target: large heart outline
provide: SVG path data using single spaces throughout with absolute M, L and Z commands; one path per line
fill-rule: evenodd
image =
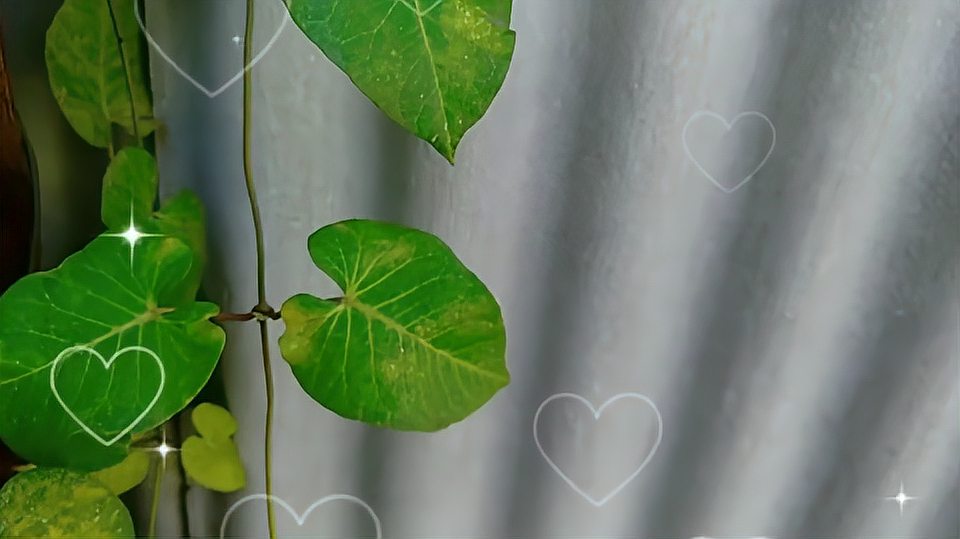
M 132 346 L 121 349 L 116 352 L 107 360 L 98 351 L 83 344 L 67 348 L 60 352 L 51 365 L 50 376 L 50 388 L 55 398 L 67 414 L 88 434 L 101 444 L 108 447 L 133 430 L 141 422 L 157 403 L 163 391 L 165 383 L 165 371 L 163 363 L 155 352 L 143 346 Z M 125 353 L 134 352 L 141 352 L 151 357 L 156 363 L 160 370 L 160 383 L 153 398 L 144 410 L 126 427 L 119 433 L 109 440 L 105 439 L 86 424 L 75 413 L 65 402 L 56 387 L 56 379 L 57 367 L 69 356 L 80 351 L 89 353 L 99 359 L 105 369 L 109 369 L 114 362 Z
M 754 176 L 765 164 L 774 150 L 776 142 L 776 128 L 769 118 L 763 113 L 756 111 L 748 111 L 739 113 L 729 122 L 722 116 L 711 111 L 703 110 L 695 112 L 687 121 L 682 130 L 682 145 L 687 156 L 702 174 L 706 176 L 708 180 L 725 193 L 730 194 L 752 180 Z M 763 120 L 770 128 L 772 135 L 770 146 L 765 155 L 749 174 L 733 187 L 727 187 L 723 185 L 710 174 L 701 164 L 693 154 L 687 142 L 688 129 L 694 121 L 702 117 L 708 117 L 720 121 L 728 134 L 737 122 L 746 117 L 757 117 Z
M 274 495 L 262 494 L 252 494 L 237 500 L 225 513 L 221 523 L 219 539 L 224 539 L 227 525 L 232 514 L 243 504 L 250 501 L 259 499 L 278 504 L 289 514 L 294 518 L 298 525 L 302 527 L 311 513 L 316 509 L 330 502 L 341 500 L 350 502 L 360 506 L 367 511 L 375 525 L 376 539 L 382 539 L 382 529 L 380 519 L 371 507 L 361 499 L 351 495 L 343 494 L 335 494 L 326 496 L 315 501 L 302 513 L 297 513 L 295 509 L 283 499 Z
M 575 393 L 560 393 L 552 395 L 542 402 L 535 413 L 533 423 L 533 435 L 537 448 L 550 467 L 578 494 L 596 507 L 600 507 L 604 505 L 621 491 L 642 472 L 652 459 L 658 450 L 662 440 L 663 430 L 663 420 L 659 409 L 649 397 L 639 393 L 626 392 L 615 395 L 609 399 L 597 408 L 587 399 Z M 595 420 L 598 420 L 606 408 L 620 400 L 627 399 L 633 399 L 640 400 L 651 408 L 656 415 L 658 427 L 657 438 L 647 455 L 636 469 L 618 485 L 600 500 L 594 498 L 585 492 L 568 476 L 561 469 L 549 456 L 543 448 L 537 430 L 540 416 L 546 405 L 555 400 L 569 398 L 579 401 L 593 413 Z
M 290 16 L 284 4 L 283 10 L 283 20 L 266 45 L 237 73 L 215 90 L 211 90 L 191 76 L 175 61 L 164 50 L 147 29 L 140 11 L 139 2 L 134 2 L 134 12 L 137 22 L 147 41 L 154 49 L 176 72 L 211 99 L 215 98 L 237 82 L 265 56 L 277 41 L 290 20 Z

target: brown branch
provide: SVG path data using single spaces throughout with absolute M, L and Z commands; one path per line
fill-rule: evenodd
M 2 38 L 0 34 L 0 293 L 30 271 L 35 229 L 35 204 L 33 179 L 28 151 L 20 122 L 15 110 L 12 87 L 4 56 Z
M 254 320 L 277 320 L 281 318 L 281 314 L 271 309 L 262 311 L 255 308 L 253 311 L 245 313 L 221 313 L 211 318 L 215 322 L 242 322 Z

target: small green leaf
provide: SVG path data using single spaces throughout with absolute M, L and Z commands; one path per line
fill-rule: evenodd
M 135 536 L 133 523 L 129 512 L 122 502 L 105 486 L 95 479 L 79 473 L 61 469 L 45 469 L 41 468 L 19 474 L 10 480 L 0 491 L 0 538 L 100 538 L 104 539 L 131 538 Z
M 104 224 L 110 229 L 125 230 L 131 222 L 144 223 L 152 216 L 157 192 L 158 176 L 155 159 L 149 152 L 138 148 L 127 148 L 122 150 L 111 160 L 103 180 L 101 210 L 101 217 Z
M 361 91 L 395 121 L 432 145 L 452 163 L 456 148 L 465 132 L 483 116 L 503 82 L 514 50 L 515 34 L 509 28 L 512 0 L 365 0 L 361 2 L 343 2 L 339 0 L 287 0 L 292 18 L 325 55 L 346 73 Z
M 184 241 L 195 255 L 189 274 L 184 279 L 184 299 L 193 299 L 199 289 L 206 260 L 205 212 L 202 204 L 195 194 L 185 190 L 165 202 L 158 212 L 153 211 L 158 185 L 157 167 L 154 157 L 145 150 L 137 148 L 126 148 L 119 152 L 110 163 L 103 183 L 101 213 L 103 222 L 109 229 L 125 231 L 133 221 L 142 232 L 172 236 Z
M 154 126 L 151 100 L 146 75 L 146 60 L 140 45 L 140 30 L 134 14 L 134 0 L 65 0 L 47 32 L 46 45 L 46 59 L 52 91 L 65 116 L 81 137 L 94 146 L 105 148 L 111 144 L 113 124 L 121 125 L 129 134 L 134 134 L 134 118 L 141 137 L 147 136 Z
M 194 409 L 191 418 L 200 436 L 190 436 L 182 445 L 181 456 L 184 469 L 193 480 L 206 488 L 221 492 L 231 492 L 242 489 L 245 485 L 245 474 L 239 452 L 232 438 L 237 429 L 237 422 L 227 409 L 209 403 L 202 403 Z
M 345 417 L 395 429 L 428 431 L 437 430 L 462 419 L 480 407 L 510 381 L 505 362 L 505 333 L 499 306 L 482 282 L 434 235 L 396 225 L 364 220 L 351 220 L 324 227 L 309 237 L 309 250 L 314 263 L 344 290 L 343 299 L 323 300 L 304 293 L 290 298 L 281 309 L 286 331 L 280 339 L 280 350 L 304 390 L 322 405 Z
M 164 202 L 160 210 L 155 213 L 149 230 L 165 235 L 171 236 L 181 240 L 188 246 L 193 254 L 193 260 L 190 270 L 183 280 L 183 300 L 195 298 L 200 288 L 207 259 L 205 220 L 205 212 L 203 204 L 197 196 L 188 190 L 184 190 Z
M 115 465 L 92 473 L 91 476 L 107 486 L 113 494 L 119 495 L 137 486 L 145 480 L 149 470 L 150 462 L 149 456 L 144 451 L 131 451 L 123 461 Z

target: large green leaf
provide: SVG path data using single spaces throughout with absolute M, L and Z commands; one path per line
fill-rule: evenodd
M 287 0 L 292 18 L 304 32 L 374 103 L 399 124 L 430 143 L 452 163 L 457 146 L 466 131 L 483 116 L 503 82 L 514 50 L 515 34 L 509 28 L 512 0 L 365 0 L 361 2 L 344 2 L 340 0 Z
M 135 121 L 141 137 L 148 135 L 153 127 L 151 101 L 145 67 L 147 60 L 142 49 L 140 32 L 134 11 L 134 0 L 66 0 L 55 17 L 47 33 L 45 54 L 51 87 L 54 95 L 70 124 L 91 145 L 106 148 L 112 141 L 112 125 L 117 124 L 133 135 Z
M 435 236 L 396 225 L 364 220 L 351 220 L 324 227 L 310 236 L 308 246 L 313 262 L 344 290 L 343 298 L 326 300 L 303 294 L 292 297 L 281 307 L 286 330 L 280 340 L 280 349 L 302 387 L 319 403 L 345 417 L 396 429 L 434 431 L 462 419 L 481 406 L 510 381 L 505 364 L 505 333 L 499 306 L 482 282 Z
M 9 446 L 33 463 L 95 470 L 123 460 L 130 436 L 156 427 L 188 404 L 210 377 L 224 344 L 224 332 L 208 320 L 219 311 L 214 304 L 193 302 L 199 280 L 194 270 L 199 256 L 180 238 L 193 242 L 198 230 L 202 231 L 202 218 L 177 205 L 172 213 L 149 216 L 156 176 L 148 173 L 153 159 L 140 150 L 126 150 L 118 155 L 107 175 L 103 214 L 111 230 L 65 261 L 58 269 L 22 278 L 0 298 L 0 404 L 13 412 L 0 415 L 0 435 Z M 132 229 L 149 235 L 132 243 L 120 235 Z
M 0 401 L 9 412 L 0 416 L 0 436 L 17 453 L 35 463 L 95 470 L 122 460 L 130 435 L 156 427 L 188 404 L 207 381 L 219 357 L 225 339 L 221 329 L 207 320 L 218 312 L 216 305 L 183 301 L 183 279 L 189 274 L 192 252 L 180 241 L 171 237 L 141 239 L 136 248 L 132 268 L 125 239 L 102 235 L 53 271 L 34 274 L 17 282 L 0 299 Z M 80 345 L 96 351 L 99 358 L 87 350 L 62 356 L 65 350 Z M 114 355 L 131 347 L 144 347 L 157 357 L 138 349 Z M 53 381 L 50 371 L 60 357 Z
M 190 478 L 206 488 L 221 492 L 231 492 L 242 489 L 245 485 L 245 473 L 237 446 L 232 438 L 237 429 L 237 422 L 230 412 L 224 408 L 210 403 L 202 403 L 193 410 L 191 419 L 199 435 L 187 437 L 181 448 L 181 458 L 184 469 Z
M 62 469 L 45 469 L 41 468 L 19 474 L 9 481 L 0 492 L 0 538 L 91 538 L 113 539 L 120 538 L 133 538 L 135 534 L 132 519 L 125 505 L 105 486 L 89 476 Z

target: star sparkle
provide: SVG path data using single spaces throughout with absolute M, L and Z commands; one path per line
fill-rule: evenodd
M 147 451 L 156 453 L 160 456 L 162 465 L 165 467 L 166 459 L 167 455 L 170 453 L 179 451 L 181 449 L 168 445 L 166 437 L 166 432 L 164 432 L 162 436 L 161 443 L 157 446 L 152 448 L 148 448 Z
M 103 234 L 106 236 L 120 238 L 128 243 L 130 250 L 130 259 L 131 269 L 133 266 L 134 254 L 137 243 L 143 238 L 158 237 L 162 237 L 165 235 L 159 234 L 145 233 L 138 229 L 135 222 L 132 204 L 131 206 L 130 221 L 127 229 L 119 233 Z
M 891 501 L 895 501 L 899 506 L 900 515 L 902 516 L 904 509 L 904 505 L 908 502 L 920 499 L 917 497 L 907 495 L 905 492 L 903 483 L 901 481 L 899 491 L 895 496 L 891 496 L 885 497 L 886 500 Z

